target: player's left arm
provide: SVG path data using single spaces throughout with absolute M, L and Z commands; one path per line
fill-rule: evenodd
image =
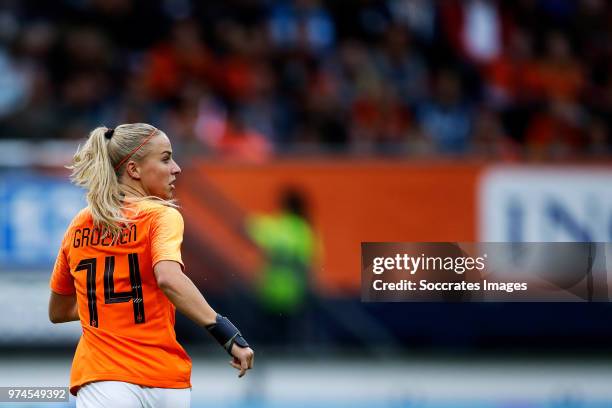
M 226 318 L 216 313 L 193 282 L 182 272 L 180 264 L 174 261 L 160 261 L 154 265 L 154 272 L 158 286 L 178 311 L 182 313 L 197 324 L 207 329 L 232 357 L 230 365 L 240 371 L 239 377 L 244 376 L 247 370 L 253 368 L 254 353 L 238 329 Z
M 62 295 L 51 291 L 48 310 L 49 318 L 52 323 L 61 323 L 79 320 L 78 309 L 77 305 L 76 294 L 68 295 Z

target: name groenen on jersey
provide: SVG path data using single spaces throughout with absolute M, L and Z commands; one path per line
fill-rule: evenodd
M 124 245 L 137 240 L 137 232 L 136 225 L 133 224 L 123 230 L 119 237 L 114 242 L 110 236 L 106 235 L 104 230 L 101 231 L 99 228 L 80 228 L 75 230 L 72 241 L 73 243 L 73 248 L 78 248 L 88 246 L 96 246 L 98 245 L 105 246 Z

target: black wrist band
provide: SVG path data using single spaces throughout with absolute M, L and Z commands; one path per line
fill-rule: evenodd
M 250 346 L 243 337 L 238 329 L 225 317 L 217 313 L 216 319 L 216 323 L 206 326 L 206 328 L 219 344 L 231 355 L 231 351 L 233 344 L 237 345 L 244 348 Z

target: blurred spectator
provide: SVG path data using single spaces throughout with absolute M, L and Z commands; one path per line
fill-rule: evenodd
M 16 96 L 15 91 L 19 89 L 22 96 L 22 101 L 14 100 L 10 111 L 5 110 L 6 106 L 0 108 L 0 137 L 5 137 L 29 139 L 41 139 L 57 137 L 60 127 L 60 121 L 56 107 L 49 102 L 53 96 L 53 88 L 48 67 L 45 63 L 48 59 L 52 49 L 53 44 L 56 39 L 56 30 L 52 25 L 44 22 L 37 22 L 24 26 L 18 36 L 14 38 L 13 46 L 8 54 L 0 51 L 1 59 L 8 57 L 13 68 L 18 70 L 14 78 L 10 72 L 0 73 L 0 81 L 7 81 L 0 88 L 0 93 L 3 105 L 12 98 L 6 98 L 11 95 Z M 4 62 L 0 62 L 4 69 L 9 68 L 4 66 Z
M 399 26 L 392 26 L 388 29 L 383 46 L 375 50 L 374 59 L 374 64 L 378 71 L 378 75 L 385 80 L 384 82 L 394 84 L 394 91 L 398 96 L 402 102 L 414 106 L 421 100 L 427 96 L 427 68 L 423 59 L 413 48 L 409 32 Z
M 269 158 L 272 152 L 272 148 L 266 137 L 254 130 L 247 127 L 237 111 L 230 111 L 224 124 L 222 132 L 219 139 L 215 140 L 211 140 L 211 148 L 222 157 L 235 160 L 239 160 L 253 162 L 262 162 Z
M 290 1 L 282 0 L 273 5 L 270 13 L 269 28 L 273 45 L 281 50 L 293 50 L 320 55 L 331 48 L 335 41 L 335 33 L 334 24 L 329 14 L 319 0 L 300 0 Z
M 352 109 L 352 121 L 353 125 L 352 133 L 353 141 L 357 147 L 370 146 L 370 151 L 376 151 L 375 147 L 387 147 L 391 149 L 407 141 L 411 123 L 411 116 L 407 106 L 396 96 L 396 91 L 378 78 L 364 85 L 362 92 L 355 100 Z
M 533 54 L 533 37 L 530 32 L 522 30 L 515 30 L 511 35 L 508 45 L 497 58 L 492 61 L 483 68 L 483 76 L 486 81 L 485 90 L 485 100 L 500 109 L 505 109 L 517 104 L 526 104 L 533 103 L 537 96 L 538 80 L 538 66 Z
M 263 339 L 272 339 L 280 345 L 291 344 L 300 344 L 305 337 L 303 332 L 309 328 L 303 326 L 311 321 L 305 317 L 311 292 L 310 273 L 315 259 L 317 246 L 314 232 L 308 219 L 307 206 L 303 192 L 294 188 L 288 188 L 280 194 L 280 208 L 277 213 L 253 215 L 247 222 L 247 233 L 265 254 L 266 262 L 260 277 L 257 288 L 260 305 L 264 314 L 262 321 L 266 321 L 268 328 L 261 328 L 271 333 L 261 333 Z
M 584 149 L 585 143 L 584 135 L 581 130 L 582 113 L 573 105 L 559 101 L 551 103 L 540 112 L 536 113 L 533 117 L 527 130 L 527 141 L 528 152 L 531 158 L 538 160 L 550 158 L 571 158 L 576 156 L 576 153 Z
M 578 4 L 578 9 L 572 19 L 567 22 L 572 25 L 571 31 L 575 36 L 577 44 L 581 47 L 581 52 L 590 63 L 592 69 L 597 70 L 604 70 L 609 67 L 610 61 L 611 51 L 608 46 L 611 36 L 609 25 L 611 11 L 605 0 L 581 0 L 577 2 Z
M 470 108 L 464 99 L 460 78 L 452 71 L 446 70 L 439 73 L 436 79 L 435 94 L 433 99 L 422 104 L 418 109 L 418 119 L 420 127 L 425 139 L 438 151 L 442 153 L 464 153 L 469 150 L 470 136 L 472 125 L 472 114 Z
M 453 48 L 458 55 L 462 55 L 477 63 L 486 63 L 498 57 L 502 48 L 502 23 L 497 4 L 494 0 L 449 0 L 441 3 L 441 10 L 443 27 Z
M 499 116 L 495 111 L 488 109 L 482 108 L 475 119 L 474 130 L 474 152 L 479 156 L 489 157 L 501 161 L 516 161 L 521 158 L 520 149 L 518 143 L 506 134 Z
M 327 5 L 334 16 L 340 35 L 345 38 L 359 39 L 368 44 L 379 39 L 385 32 L 391 22 L 392 16 L 388 6 L 384 1 L 378 0 L 336 0 L 338 1 L 328 2 Z
M 581 65 L 574 57 L 568 40 L 566 36 L 560 32 L 551 32 L 546 39 L 546 49 L 544 57 L 541 62 L 538 73 L 544 95 L 547 99 L 573 102 L 577 100 L 584 86 L 584 79 Z
M 604 158 L 608 157 L 612 151 L 612 136 L 608 124 L 602 118 L 594 117 L 589 122 L 587 130 L 587 149 L 586 153 L 591 157 L 598 158 Z
M 259 71 L 255 68 L 259 65 L 259 61 L 264 59 L 267 45 L 261 27 L 244 27 L 230 21 L 223 21 L 217 25 L 216 31 L 224 50 L 218 61 L 218 81 L 216 85 L 223 96 L 231 100 L 240 102 L 252 97 L 259 83 L 258 76 Z
M 20 66 L 20 62 L 6 49 L 0 48 L 0 117 L 6 117 L 23 107 L 28 101 L 32 86 L 32 79 L 31 74 L 26 70 L 24 66 Z
M 275 74 L 273 68 L 265 60 L 255 62 L 252 67 L 254 81 L 250 90 L 250 94 L 243 101 L 240 107 L 240 111 L 246 126 L 250 127 L 258 132 L 267 136 L 267 139 L 279 145 L 284 143 L 282 135 L 285 131 L 283 128 L 284 122 L 285 108 L 280 100 L 281 97 L 277 94 L 277 83 Z
M 171 98 L 179 92 L 183 86 L 191 86 L 193 82 L 205 81 L 214 75 L 214 62 L 200 36 L 199 27 L 195 21 L 188 20 L 179 22 L 173 27 L 169 41 L 164 41 L 156 45 L 149 51 L 144 73 L 143 73 L 150 97 L 161 99 Z
M 403 26 L 412 32 L 424 42 L 429 43 L 433 41 L 435 33 L 436 8 L 433 2 L 426 0 L 388 0 L 388 6 L 394 21 L 398 24 Z
M 345 149 L 348 141 L 346 118 L 344 114 L 346 107 L 341 103 L 339 84 L 336 78 L 322 67 L 316 64 L 310 64 L 309 77 L 306 93 L 303 97 L 303 104 L 304 108 L 302 112 L 304 122 L 308 123 L 307 127 L 310 129 L 311 133 L 302 134 L 300 141 L 314 142 L 316 146 L 323 146 L 334 149 Z
M 215 146 L 223 136 L 225 130 L 228 112 L 221 100 L 208 90 L 203 90 L 197 103 L 197 117 L 195 123 L 185 123 L 183 127 L 188 133 L 190 126 L 195 126 L 194 130 L 197 139 L 207 146 Z

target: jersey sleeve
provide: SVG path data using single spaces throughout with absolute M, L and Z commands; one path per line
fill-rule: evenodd
M 183 240 L 184 224 L 182 216 L 177 209 L 165 207 L 154 214 L 151 226 L 151 246 L 152 266 L 155 266 L 158 262 L 167 260 L 176 262 L 180 264 L 183 270 L 184 266 L 181 255 L 181 245 Z
M 70 268 L 65 250 L 65 237 L 64 239 L 58 253 L 50 281 L 50 289 L 54 292 L 63 295 L 71 295 L 76 292 L 74 284 L 73 278 L 70 272 Z

